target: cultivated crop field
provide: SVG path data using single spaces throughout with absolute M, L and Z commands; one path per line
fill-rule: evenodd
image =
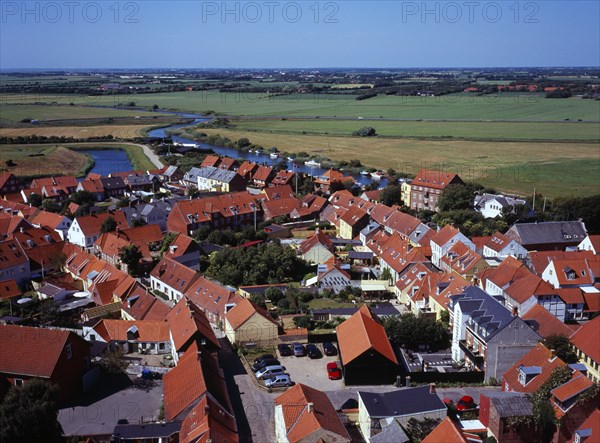
M 305 152 L 337 160 L 360 159 L 365 165 L 381 169 L 394 168 L 399 171 L 415 174 L 421 167 L 456 171 L 466 180 L 474 180 L 507 192 L 530 194 L 534 188 L 548 196 L 589 195 L 598 193 L 600 172 L 600 147 L 598 143 L 524 142 L 504 142 L 370 138 L 255 133 L 221 128 L 217 129 L 202 129 L 207 134 L 220 134 L 234 140 L 247 136 L 251 142 L 265 146 L 277 146 L 281 151 L 294 152 Z
M 32 177 L 40 175 L 69 175 L 80 176 L 85 170 L 90 161 L 86 155 L 66 148 L 67 147 L 46 144 L 42 145 L 4 145 L 0 146 L 0 166 L 19 177 Z M 17 165 L 6 168 L 5 162 L 10 159 Z
M 80 119 L 122 117 L 146 116 L 151 117 L 157 114 L 149 112 L 135 110 L 100 108 L 78 106 L 60 105 L 30 105 L 8 104 L 0 101 L 0 124 L 7 125 L 19 123 L 22 119 L 51 120 Z

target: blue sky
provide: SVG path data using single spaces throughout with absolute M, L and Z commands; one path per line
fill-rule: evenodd
M 460 1 L 452 2 L 388 1 L 281 1 L 232 2 L 210 1 L 137 1 L 25 2 L 0 0 L 0 69 L 29 68 L 139 68 L 166 67 L 180 68 L 321 67 L 491 67 L 514 66 L 600 66 L 600 1 Z

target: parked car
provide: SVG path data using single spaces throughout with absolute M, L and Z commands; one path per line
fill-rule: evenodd
M 309 358 L 314 359 L 322 358 L 323 355 L 319 348 L 314 344 L 307 344 L 306 349 Z
M 276 357 L 271 354 L 264 354 L 258 357 L 254 360 L 254 364 L 261 362 L 262 360 L 271 359 L 276 359 L 274 358 Z
M 333 356 L 337 355 L 337 349 L 333 343 L 331 342 L 324 342 L 323 345 L 324 354 L 327 356 Z
M 268 366 L 260 370 L 255 373 L 256 376 L 259 380 L 271 378 L 275 376 L 282 375 L 285 373 L 286 367 L 279 365 L 273 366 Z
M 294 343 L 293 346 L 294 355 L 297 357 L 301 357 L 306 355 L 306 350 L 304 346 L 302 344 L 298 343 Z
M 465 411 L 473 409 L 475 409 L 477 406 L 474 400 L 471 396 L 465 396 L 461 397 L 460 400 L 459 400 L 456 405 L 456 410 L 459 411 Z
M 329 362 L 326 367 L 329 379 L 332 380 L 338 380 L 342 378 L 342 373 L 340 368 L 338 367 L 336 362 Z
M 261 360 L 261 361 L 252 365 L 252 368 L 254 372 L 256 372 L 265 367 L 269 366 L 273 366 L 280 365 L 280 364 L 279 360 L 275 359 L 264 359 L 266 360 Z
M 294 353 L 290 345 L 288 344 L 279 344 L 278 346 L 278 350 L 280 354 L 280 356 L 284 357 L 286 356 L 290 356 L 294 355 Z
M 286 387 L 288 387 L 292 385 L 292 381 L 289 374 L 281 374 L 283 375 L 278 375 L 265 380 L 265 386 L 269 388 Z

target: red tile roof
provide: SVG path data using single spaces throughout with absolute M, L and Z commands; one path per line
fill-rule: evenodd
M 57 177 L 41 178 L 33 180 L 30 187 L 33 189 L 40 189 L 44 187 L 51 187 L 55 186 L 75 189 L 79 183 L 75 176 L 59 176 Z
M 207 155 L 204 160 L 201 164 L 200 167 L 216 167 L 220 164 L 221 160 L 219 156 L 215 155 Z
M 233 329 L 237 329 L 249 320 L 253 316 L 257 314 L 263 317 L 267 320 L 277 326 L 277 324 L 265 309 L 264 309 L 245 298 L 241 298 L 232 309 L 229 310 L 225 315 L 225 317 Z
M 551 358 L 551 351 L 540 342 L 534 348 L 517 361 L 514 364 L 509 370 L 505 372 L 503 376 L 504 382 L 509 385 L 510 391 L 532 393 L 536 391 L 543 383 L 547 381 L 555 369 L 565 366 L 567 364 L 558 357 Z M 541 372 L 530 380 L 526 385 L 522 385 L 519 381 L 519 373 L 521 367 L 530 367 L 535 366 L 540 368 Z
M 591 270 L 589 261 L 585 259 L 579 260 L 568 259 L 566 260 L 553 260 L 552 263 L 554 266 L 555 274 L 559 285 L 592 285 L 594 282 L 594 276 Z M 567 278 L 571 273 L 575 278 L 571 279 Z
M 536 274 L 541 276 L 543 272 L 551 261 L 556 260 L 578 260 L 587 259 L 594 260 L 594 255 L 592 251 L 533 251 L 529 253 L 532 269 Z
M 341 220 L 345 223 L 350 226 L 354 226 L 359 223 L 368 219 L 368 214 L 357 206 L 352 206 L 343 216 L 342 214 Z
M 225 287 L 219 283 L 210 280 L 204 277 L 200 276 L 189 288 L 185 293 L 185 297 L 207 314 L 211 322 L 215 324 L 220 320 L 224 320 L 225 311 L 227 306 L 237 303 L 241 297 L 229 288 Z
M 582 290 L 579 288 L 558 288 L 560 289 L 555 289 L 555 293 L 560 297 L 562 301 L 568 304 L 584 304 L 585 302 Z
M 339 436 L 335 441 L 350 441 L 350 437 L 331 402 L 325 393 L 300 383 L 289 389 L 275 399 L 275 404 L 282 407 L 287 439 L 290 443 L 302 441 L 317 441 L 310 435 L 321 430 L 330 432 Z M 312 409 L 309 409 L 309 404 L 312 404 Z
M 183 421 L 179 433 L 179 443 L 204 443 L 211 441 L 216 443 L 220 442 L 227 443 L 237 443 L 239 439 L 235 417 L 211 397 L 207 395 L 202 397 L 196 406 L 192 408 Z
M 289 198 L 282 198 L 263 202 L 262 205 L 266 220 L 281 216 L 289 215 L 295 210 L 299 209 L 301 205 L 301 201 L 293 197 Z M 268 189 L 273 189 L 271 188 L 265 188 Z
M 578 375 L 574 376 L 571 380 L 559 386 L 551 391 L 552 395 L 561 402 L 564 402 L 572 398 L 588 389 L 594 385 L 592 381 L 584 375 L 577 370 Z
M 435 292 L 431 294 L 431 297 L 440 305 L 447 310 L 450 302 L 450 297 L 455 295 L 462 294 L 470 284 L 468 281 L 459 275 L 453 274 L 446 274 L 440 281 L 441 286 L 440 287 L 441 291 L 439 293 Z
M 138 285 L 127 298 L 123 304 L 122 309 L 124 311 L 136 320 L 166 320 L 166 317 L 171 308 L 157 298 L 149 294 L 145 289 Z
M 192 269 L 166 256 L 164 256 L 161 261 L 157 264 L 151 272 L 150 276 L 155 278 L 167 285 L 183 294 L 194 282 L 199 275 Z
M 540 297 L 546 295 L 553 295 L 558 292 L 548 283 L 529 271 L 526 272 L 526 273 L 511 284 L 505 291 L 507 295 L 520 304 L 524 303 L 532 296 Z
M 9 280 L 0 281 L 0 299 L 4 300 L 8 300 L 15 297 L 22 295 L 22 292 L 14 279 Z
M 458 241 L 451 247 L 445 255 L 441 257 L 440 261 L 446 264 L 449 268 L 462 275 L 471 273 L 478 264 L 481 266 L 482 256 L 468 247 L 460 241 Z M 479 272 L 483 270 L 480 267 Z
M 191 252 L 198 252 L 199 250 L 198 244 L 194 240 L 194 239 L 184 234 L 179 233 L 175 239 L 171 244 L 169 249 L 165 255 L 165 257 L 174 258 L 179 257 Z M 170 251 L 175 250 L 172 252 Z
M 5 269 L 27 263 L 28 259 L 23 250 L 19 244 L 16 240 L 8 240 L 0 242 L 0 269 Z
M 509 284 L 521 278 L 526 276 L 530 273 L 524 264 L 511 256 L 507 256 L 497 268 L 488 270 L 482 277 L 482 281 L 490 280 L 496 285 L 501 288 L 505 288 Z
M 570 337 L 574 331 L 539 304 L 535 303 L 531 308 L 524 313 L 521 314 L 521 318 L 535 327 L 538 334 L 544 338 L 550 335 L 558 334 Z
M 294 194 L 291 186 L 287 185 L 280 186 L 275 186 L 263 189 L 262 193 L 264 194 L 269 201 L 274 200 L 290 198 L 294 198 Z
M 30 222 L 36 225 L 49 227 L 53 229 L 57 228 L 60 224 L 65 218 L 65 216 L 58 214 L 50 212 L 44 211 L 40 211 L 30 219 Z
M 220 159 L 222 160 L 218 166 L 219 169 L 228 170 L 237 170 L 235 169 L 240 166 L 236 159 L 228 157 L 224 157 Z
M 300 252 L 304 255 L 310 251 L 311 249 L 319 244 L 323 246 L 327 249 L 333 252 L 333 243 L 329 238 L 322 230 L 316 229 L 314 234 L 303 241 L 300 245 Z
M 421 186 L 430 188 L 444 190 L 450 183 L 462 183 L 457 174 L 447 172 L 421 169 L 415 177 L 411 185 L 413 186 Z
M 55 370 L 61 355 L 66 345 L 75 340 L 83 341 L 82 338 L 71 332 L 64 330 L 39 328 L 24 326 L 0 325 L 0 372 L 7 374 L 15 374 L 46 378 L 50 378 Z
M 588 356 L 597 363 L 600 363 L 600 347 L 598 343 L 600 335 L 600 317 L 599 315 L 585 324 L 570 338 L 573 345 Z
M 170 333 L 168 325 L 166 321 L 137 320 L 137 321 L 110 319 L 101 319 L 93 328 L 106 342 L 115 341 L 128 341 L 128 330 L 134 327 L 137 328 L 137 335 L 136 340 L 140 342 L 166 342 L 170 340 Z
M 369 350 L 374 350 L 391 361 L 397 364 L 397 360 L 386 333 L 384 327 L 378 322 L 365 305 L 349 318 L 339 325 L 336 329 L 340 353 L 342 353 L 344 364 L 347 364 Z M 367 314 L 365 310 L 369 311 Z
M 497 232 L 488 238 L 490 239 L 484 244 L 489 248 L 497 252 L 499 252 L 504 248 L 510 243 L 512 239 L 503 234 L 499 232 Z
M 166 317 L 171 333 L 173 342 L 177 351 L 181 351 L 194 340 L 204 338 L 210 342 L 216 349 L 221 347 L 210 324 L 204 313 L 186 298 L 184 297 L 173 307 Z
M 432 432 L 423 439 L 421 443 L 468 443 L 468 441 L 453 420 L 448 417 L 446 417 L 439 425 L 434 428 Z
M 75 219 L 85 236 L 89 236 L 99 234 L 103 223 L 111 216 L 117 223 L 117 225 L 121 230 L 129 227 L 127 220 L 123 211 L 115 211 L 113 212 L 101 213 L 78 217 Z
M 460 233 L 458 229 L 450 225 L 445 225 L 442 229 L 435 234 L 436 235 L 431 238 L 431 242 L 439 246 L 443 246 L 449 242 L 454 236 Z
M 259 166 L 258 164 L 253 162 L 246 161 L 242 163 L 242 164 L 238 169 L 237 173 L 247 179 L 251 179 L 253 174 Z
M 273 173 L 273 169 L 271 167 L 265 166 L 259 166 L 252 178 L 255 181 L 267 182 L 270 178 Z
M 276 173 L 276 175 L 270 184 L 275 186 L 282 185 L 287 185 L 291 183 L 295 176 L 295 173 L 291 171 L 281 170 Z

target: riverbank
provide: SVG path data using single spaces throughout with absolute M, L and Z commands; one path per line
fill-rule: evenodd
M 132 165 L 134 170 L 147 170 L 161 168 L 162 164 L 157 156 L 152 152 L 150 148 L 144 145 L 125 142 L 120 143 L 78 143 L 71 145 L 65 145 L 70 149 L 75 151 L 90 150 L 120 150 L 125 151 Z

